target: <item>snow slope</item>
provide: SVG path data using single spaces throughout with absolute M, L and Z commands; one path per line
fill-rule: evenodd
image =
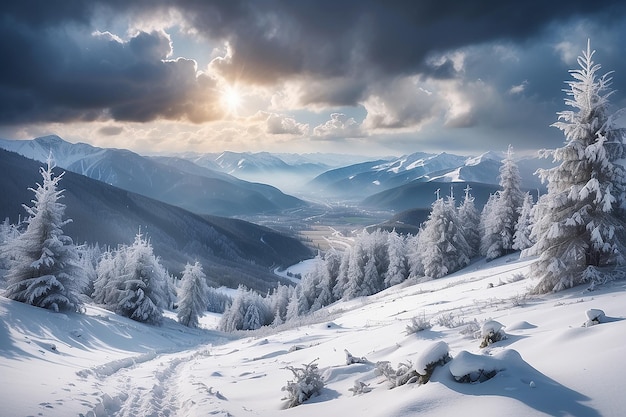
M 335 304 L 296 325 L 228 335 L 212 330 L 219 317 L 207 315 L 202 318 L 203 329 L 193 330 L 182 327 L 169 318 L 160 328 L 134 322 L 89 305 L 85 314 L 57 314 L 0 298 L 0 363 L 2 416 L 66 416 L 70 415 L 111 416 L 299 416 L 340 415 L 448 417 L 462 415 L 501 416 L 622 416 L 626 403 L 621 381 L 626 370 L 624 338 L 626 331 L 626 281 L 617 281 L 590 292 L 580 287 L 561 293 L 534 298 L 523 295 L 533 283 L 516 275 L 525 272 L 532 260 L 519 260 L 515 254 L 486 264 L 482 260 L 459 272 L 441 279 L 422 283 L 405 283 L 373 296 Z M 374 363 L 388 360 L 394 369 L 401 363 L 419 363 L 432 352 L 441 350 L 445 341 L 453 360 L 435 370 L 430 381 L 423 385 L 411 384 L 389 389 L 388 381 L 376 372 Z M 320 395 L 295 408 L 284 410 L 281 389 L 294 376 L 285 366 L 299 367 L 316 359 L 327 384 Z M 507 338 L 482 349 L 473 334 L 485 320 L 494 320 L 504 325 Z M 481 365 L 498 372 L 493 378 L 481 383 L 467 384 L 456 382 L 450 371 L 461 372 Z M 606 317 L 601 324 L 583 328 L 588 309 L 602 309 Z M 415 316 L 432 323 L 431 329 L 407 335 L 406 327 Z M 369 386 L 370 392 L 354 395 L 350 389 L 359 381 Z M 346 351 L 367 361 L 346 366 Z

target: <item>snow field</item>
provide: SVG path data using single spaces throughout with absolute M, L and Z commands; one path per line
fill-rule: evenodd
M 525 273 L 531 260 L 521 261 L 514 255 L 488 263 L 478 262 L 448 277 L 423 283 L 404 283 L 376 295 L 332 304 L 318 322 L 273 332 L 268 329 L 231 335 L 209 330 L 215 326 L 219 316 L 206 314 L 200 321 L 204 329 L 189 329 L 177 324 L 170 312 L 161 326 L 144 325 L 90 305 L 85 314 L 58 314 L 0 298 L 0 363 L 3 381 L 11 381 L 2 391 L 3 415 L 84 416 L 277 416 L 360 415 L 377 416 L 448 416 L 452 415 L 511 416 L 619 416 L 626 405 L 620 382 L 625 371 L 623 337 L 626 331 L 626 284 L 620 280 L 590 293 L 579 287 L 553 295 L 519 299 L 533 284 L 532 280 L 510 280 L 514 274 Z M 389 382 L 376 371 L 376 362 L 388 361 L 393 368 L 410 361 L 414 366 L 445 344 L 453 360 L 436 368 L 428 384 L 408 384 L 389 390 Z M 286 366 L 300 367 L 316 359 L 326 385 L 320 395 L 295 408 L 284 410 L 282 387 L 294 377 Z M 489 319 L 504 325 L 508 337 L 481 350 L 474 333 Z M 498 369 L 494 377 L 481 383 L 458 383 L 453 375 L 482 366 Z M 433 328 L 407 335 L 406 327 L 415 315 L 431 321 Z M 589 327 L 583 327 L 590 309 L 604 310 L 606 322 Z M 368 362 L 346 365 L 346 351 Z M 354 394 L 355 381 L 367 385 L 371 392 Z

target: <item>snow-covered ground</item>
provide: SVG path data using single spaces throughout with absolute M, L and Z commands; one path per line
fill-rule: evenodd
M 553 295 L 531 298 L 524 295 L 533 282 L 515 275 L 526 271 L 531 261 L 511 256 L 486 264 L 482 261 L 445 278 L 423 283 L 406 283 L 370 297 L 337 303 L 326 308 L 318 318 L 273 331 L 268 329 L 229 335 L 212 330 L 220 317 L 208 314 L 202 318 L 203 329 L 193 330 L 176 324 L 172 313 L 161 327 L 144 325 L 89 305 L 85 314 L 59 314 L 0 298 L 0 416 L 247 416 L 339 416 L 343 415 L 392 416 L 623 416 L 626 405 L 622 383 L 626 370 L 626 281 L 617 281 L 590 292 L 581 287 Z M 388 361 L 394 369 L 401 363 L 421 364 L 426 356 L 444 350 L 447 343 L 452 360 L 436 368 L 428 384 L 410 384 L 390 389 L 387 379 L 376 372 L 375 362 Z M 293 376 L 286 366 L 300 367 L 316 359 L 326 385 L 321 394 L 295 408 L 284 410 L 281 389 Z M 503 325 L 506 338 L 482 349 L 470 328 L 480 335 L 481 325 L 489 319 Z M 460 383 L 451 375 L 481 369 L 497 372 L 494 377 L 481 383 Z M 583 328 L 589 309 L 602 309 L 606 315 L 600 324 Z M 407 335 L 406 328 L 414 317 L 431 322 L 432 328 Z M 345 350 L 368 361 L 346 365 Z M 354 396 L 352 389 L 359 380 L 372 391 Z

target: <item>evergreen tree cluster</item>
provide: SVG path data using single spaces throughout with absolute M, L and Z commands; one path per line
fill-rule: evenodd
M 104 253 L 96 271 L 97 276 L 94 286 L 93 301 L 117 313 L 141 322 L 156 324 L 161 322 L 164 309 L 169 307 L 174 296 L 168 283 L 171 279 L 154 254 L 150 243 L 142 234 L 138 233 L 133 244 L 129 246 L 123 245 L 116 250 Z

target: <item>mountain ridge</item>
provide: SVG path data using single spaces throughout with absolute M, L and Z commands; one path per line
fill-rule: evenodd
M 74 220 L 64 227 L 64 232 L 78 243 L 98 243 L 102 246 L 114 247 L 120 244 L 130 244 L 139 229 L 148 235 L 153 245 L 155 253 L 160 257 L 165 267 L 174 273 L 179 273 L 187 262 L 200 261 L 212 283 L 236 288 L 240 284 L 261 291 L 266 291 L 282 279 L 271 272 L 273 268 L 289 266 L 312 256 L 312 252 L 298 240 L 265 227 L 240 220 L 221 217 L 195 214 L 175 206 L 139 195 L 66 170 L 59 186 L 64 190 L 64 198 L 60 201 L 66 205 L 66 217 Z M 21 205 L 30 201 L 33 197 L 28 188 L 42 181 L 39 172 L 40 163 L 12 152 L 0 149 L 0 164 L 6 172 L 0 178 L 0 188 L 3 198 L 0 202 L 0 215 L 3 219 L 8 217 L 13 224 L 26 213 Z M 57 175 L 61 173 L 61 168 L 55 168 Z

